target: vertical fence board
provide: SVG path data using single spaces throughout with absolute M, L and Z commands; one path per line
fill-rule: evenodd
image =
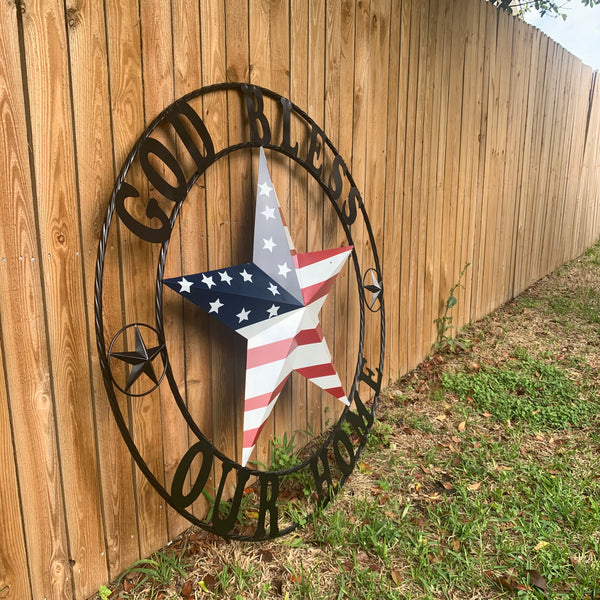
M 399 51 L 400 45 L 401 21 L 401 2 L 392 2 L 390 17 L 390 39 L 389 44 L 390 58 L 388 62 L 388 105 L 387 109 L 388 117 L 386 151 L 386 174 L 382 242 L 379 249 L 382 254 L 383 270 L 383 280 L 385 284 L 386 310 L 386 354 L 384 366 L 384 378 L 393 380 L 397 375 L 397 371 L 392 371 L 391 354 L 398 354 L 392 350 L 397 347 L 399 328 L 392 325 L 397 323 L 399 288 L 397 250 L 400 241 L 400 237 L 397 230 L 395 198 L 397 147 L 399 113 L 398 109 L 400 68 L 399 61 L 394 58 Z
M 308 47 L 307 112 L 319 126 L 323 127 L 325 112 L 325 80 L 326 42 L 325 33 L 326 23 L 325 0 L 314 0 L 308 3 Z M 321 191 L 317 189 L 310 175 L 307 200 L 308 204 L 307 221 L 307 251 L 321 250 L 323 246 L 323 212 L 322 205 L 324 196 Z M 308 429 L 318 435 L 322 430 L 322 418 L 325 405 L 324 392 L 316 386 L 309 383 L 307 387 L 307 425 Z M 326 322 L 324 332 L 328 331 Z M 328 344 L 333 340 L 328 339 Z
M 136 5 L 111 1 L 106 3 L 109 69 L 114 141 L 114 160 L 119 170 L 134 142 L 142 132 L 146 123 L 141 45 L 143 23 Z M 120 249 L 123 255 L 122 266 L 122 288 L 125 324 L 136 322 L 154 325 L 154 309 L 152 301 L 147 295 L 138 294 L 134 281 L 137 276 L 151 280 L 154 275 L 155 250 L 124 226 L 119 228 Z M 141 397 L 122 399 L 124 414 L 131 414 L 130 430 L 150 469 L 158 475 L 159 481 L 163 479 L 160 475 L 163 471 L 162 433 L 160 429 L 160 407 L 158 401 L 158 391 Z M 139 546 L 142 555 L 148 555 L 167 540 L 165 503 L 136 467 L 134 474 Z M 132 183 L 144 197 L 152 192 L 140 171 L 132 174 Z M 141 382 L 132 388 L 133 393 L 142 393 Z M 112 553 L 120 551 L 118 546 L 108 549 L 110 558 Z M 136 206 L 140 218 L 143 212 Z
M 212 427 L 210 379 L 206 375 L 206 366 L 210 361 L 208 325 L 210 317 L 196 305 L 183 301 L 183 312 L 185 349 L 183 359 L 185 367 L 185 383 L 182 388 L 187 407 L 198 426 L 209 440 L 212 436 Z M 200 6 L 196 3 L 191 5 L 185 0 L 172 0 L 174 91 L 177 98 L 202 86 L 202 60 Z M 178 219 L 179 244 L 181 249 L 181 274 L 197 273 L 208 270 L 206 215 L 206 194 L 203 176 L 191 190 Z M 191 513 L 200 518 L 205 517 L 209 505 L 203 495 L 191 505 Z M 193 158 L 183 151 L 183 164 L 193 172 Z M 209 476 L 206 489 L 214 498 L 214 473 Z M 190 445 L 198 440 L 190 432 L 188 440 Z M 191 469 L 191 480 L 197 475 L 198 467 Z
M 290 100 L 299 106 L 306 106 L 308 102 L 308 33 L 309 29 L 308 20 L 309 16 L 307 4 L 299 0 L 291 0 L 290 8 Z M 308 174 L 298 165 L 293 163 L 291 167 L 290 204 L 289 226 L 298 252 L 307 252 L 308 223 L 307 219 L 308 215 L 306 199 L 308 179 Z M 294 399 L 292 414 L 292 433 L 297 444 L 302 445 L 310 438 L 306 433 L 307 429 L 307 382 L 305 378 L 293 372 L 291 386 Z M 297 125 L 293 130 L 297 137 L 300 133 Z M 300 143 L 300 149 L 304 144 Z
M 72 597 L 72 586 L 69 580 L 68 550 L 59 456 L 57 447 L 55 411 L 50 380 L 50 370 L 45 333 L 42 279 L 34 196 L 35 183 L 28 152 L 29 133 L 31 129 L 24 91 L 25 73 L 25 56 L 20 55 L 18 27 L 23 26 L 14 9 L 4 4 L 1 10 L 3 32 L 0 41 L 0 55 L 2 62 L 0 85 L 2 128 L 1 181 L 10 198 L 0 216 L 0 308 L 5 372 L 7 376 L 8 408 L 11 412 L 16 466 L 19 484 L 21 508 L 32 596 L 56 599 Z M 23 590 L 25 599 L 30 596 L 26 580 L 13 582 Z M 23 549 L 22 543 L 9 536 L 6 543 L 15 543 Z M 9 550 L 3 541 L 3 555 Z
M 19 239 L 9 235 L 7 227 L 21 236 L 22 225 L 31 226 L 18 220 L 19 212 L 12 211 L 27 200 L 23 197 L 27 192 L 29 175 L 27 162 L 25 123 L 26 117 L 23 104 L 16 23 L 16 8 L 4 4 L 0 9 L 0 23 L 3 33 L 0 43 L 0 120 L 4 132 L 0 140 L 0 185 L 15 206 L 8 210 L 7 219 L 0 221 L 0 315 L 0 463 L 0 527 L 3 532 L 3 542 L 0 546 L 0 590 L 6 586 L 13 597 L 27 600 L 32 597 L 21 502 L 19 495 L 15 445 L 20 443 L 20 438 L 13 437 L 9 404 L 11 372 L 6 382 L 4 375 L 7 368 L 4 355 L 13 350 L 6 336 L 12 329 L 5 330 L 5 306 L 8 277 L 13 277 L 7 266 L 7 254 L 14 251 L 19 252 L 19 247 L 11 249 L 10 243 L 19 243 Z M 16 266 L 14 255 L 11 266 Z
M 30 101 L 33 160 L 36 180 L 37 204 L 46 304 L 46 322 L 56 409 L 57 427 L 63 479 L 70 566 L 67 579 L 73 578 L 75 595 L 80 598 L 94 592 L 98 578 L 106 577 L 106 561 L 97 550 L 103 546 L 103 527 L 100 506 L 99 477 L 97 466 L 95 437 L 89 433 L 95 429 L 91 402 L 80 402 L 91 397 L 91 383 L 84 286 L 77 186 L 75 174 L 74 143 L 64 4 L 58 1 L 51 3 L 31 2 L 23 19 L 24 40 L 29 90 L 47 89 L 46 94 L 30 94 Z
M 95 335 L 94 322 L 93 293 L 97 241 L 100 235 L 106 203 L 111 191 L 112 179 L 110 175 L 112 160 L 110 117 L 105 21 L 103 8 L 99 4 L 67 2 L 67 11 L 73 102 L 77 109 L 74 113 L 76 152 L 84 269 L 88 309 L 88 337 L 93 348 Z M 104 390 L 102 375 L 97 361 L 92 360 L 95 424 L 98 447 L 104 521 L 104 539 L 108 548 L 119 548 L 119 552 L 109 552 L 109 577 L 114 577 L 136 558 L 138 553 L 131 462 L 127 455 L 120 433 L 112 416 Z M 121 310 L 104 310 L 104 319 L 110 329 L 116 331 L 121 327 Z M 103 284 L 109 294 L 118 294 L 119 278 L 106 276 Z M 97 547 L 96 554 L 106 560 L 105 547 Z

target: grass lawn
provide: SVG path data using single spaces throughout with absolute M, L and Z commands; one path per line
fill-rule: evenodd
M 436 353 L 388 389 L 380 405 L 367 448 L 349 481 L 331 505 L 314 517 L 307 517 L 299 503 L 295 517 L 306 525 L 293 534 L 273 542 L 252 544 L 225 541 L 192 529 L 172 545 L 132 569 L 120 583 L 102 591 L 105 598 L 118 599 L 333 599 L 488 599 L 497 598 L 600 599 L 600 431 L 598 391 L 600 384 L 600 245 L 558 270 L 494 313 L 458 333 L 464 351 Z M 283 450 L 279 447 L 279 460 L 286 461 Z

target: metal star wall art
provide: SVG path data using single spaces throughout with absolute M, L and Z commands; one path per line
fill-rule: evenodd
M 135 338 L 135 351 L 114 352 L 110 351 L 110 356 L 131 365 L 130 371 L 128 375 L 124 390 L 127 393 L 143 373 L 155 384 L 158 385 L 159 381 L 152 363 L 162 351 L 165 346 L 162 344 L 148 349 L 139 328 L 139 324 L 134 324 Z
M 263 148 L 260 152 L 252 262 L 236 266 L 164 280 L 164 284 L 195 304 L 247 339 L 245 398 L 243 433 L 242 466 L 246 466 L 258 437 L 292 371 L 297 372 L 345 404 L 349 403 L 334 365 L 319 322 L 319 313 L 336 278 L 352 251 L 351 246 L 301 254 L 297 253 L 284 220 L 268 169 Z

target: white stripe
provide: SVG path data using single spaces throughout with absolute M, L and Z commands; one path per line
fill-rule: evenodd
M 299 326 L 306 311 L 305 306 L 270 319 L 237 329 L 236 332 L 248 339 L 248 349 L 294 337 L 299 330 Z
M 325 282 L 340 272 L 348 257 L 351 251 L 347 251 L 316 262 L 301 268 L 297 271 L 301 288 L 307 287 Z
M 328 364 L 332 361 L 326 341 L 324 339 L 318 343 L 299 346 L 290 354 L 291 362 L 292 369 L 300 369 L 322 364 Z
M 242 455 L 242 466 L 246 466 L 247 463 L 255 447 L 255 445 L 251 446 L 253 447 L 247 448 L 243 448 Z
M 271 413 L 279 395 L 278 394 L 266 407 L 245 411 L 244 416 L 244 431 L 246 431 L 258 428 L 264 423 Z
M 310 378 L 310 381 L 321 388 L 325 390 L 332 388 L 341 387 L 341 381 L 337 375 L 328 375 L 330 376 L 325 376 L 313 378 Z
M 272 392 L 281 382 L 283 378 L 288 376 L 292 369 L 284 367 L 288 359 L 284 359 L 258 366 L 247 370 L 246 373 L 245 399 L 249 399 L 258 396 Z

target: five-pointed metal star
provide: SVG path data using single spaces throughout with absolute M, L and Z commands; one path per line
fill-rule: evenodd
M 382 290 L 382 286 L 381 282 L 377 279 L 375 269 L 370 270 L 372 280 L 372 284 L 363 284 L 363 288 L 372 293 L 372 295 L 369 307 L 372 309 L 376 302 Z
M 125 390 L 126 393 L 143 373 L 148 377 L 156 384 L 158 384 L 158 379 L 152 364 L 153 360 L 157 357 L 164 348 L 163 344 L 151 348 L 147 348 L 137 324 L 135 324 L 135 351 L 121 352 L 112 352 L 111 356 L 131 365 L 132 367 L 127 379 Z
M 216 274 L 223 271 L 212 271 L 185 276 L 192 284 L 191 293 L 184 296 L 247 339 L 245 403 L 243 434 L 242 465 L 246 465 L 262 430 L 291 372 L 297 372 L 344 403 L 349 403 L 335 368 L 319 322 L 319 313 L 336 278 L 352 251 L 352 246 L 301 254 L 296 252 L 284 221 L 268 170 L 264 152 L 261 147 L 256 202 L 253 261 L 227 270 L 237 275 L 231 281 L 219 282 Z M 163 280 L 164 284 L 181 294 L 177 278 Z M 272 218 L 262 218 L 266 210 Z

